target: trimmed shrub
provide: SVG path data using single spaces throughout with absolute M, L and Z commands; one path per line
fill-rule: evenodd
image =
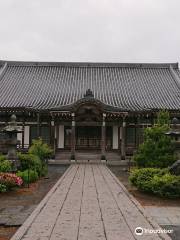
M 19 171 L 18 170 L 17 176 L 21 177 L 26 185 L 28 182 L 31 183 L 37 181 L 39 177 L 38 178 L 38 173 L 35 171 L 30 169 L 28 174 L 28 170 L 22 171 L 23 172 Z M 29 177 L 28 175 L 29 173 Z
M 152 193 L 159 196 L 163 197 L 172 198 L 176 198 L 180 197 L 180 178 L 179 176 L 171 175 L 168 171 L 168 169 L 163 169 L 147 168 L 143 168 L 141 169 L 136 169 L 132 171 L 129 178 L 130 182 L 138 188 L 138 190 L 145 192 Z
M 169 174 L 171 173 L 166 173 L 165 175 L 161 176 L 156 176 L 156 175 L 152 178 L 151 183 L 152 192 L 157 195 L 162 196 L 160 197 L 175 198 L 180 197 L 180 177 L 173 175 Z
M 140 186 L 143 185 L 144 182 L 146 182 L 150 181 L 155 174 L 157 174 L 161 176 L 166 172 L 169 170 L 165 169 L 162 170 L 158 168 L 143 168 L 141 169 L 136 169 L 132 171 L 129 177 L 130 182 L 134 185 L 136 186 Z
M 10 172 L 12 169 L 12 165 L 10 161 L 8 161 L 4 155 L 0 155 L 0 172 Z

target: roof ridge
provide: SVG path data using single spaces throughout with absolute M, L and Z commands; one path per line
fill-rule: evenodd
M 174 70 L 172 66 L 170 64 L 170 72 L 173 78 L 173 79 L 180 90 L 180 79 L 176 72 Z
M 109 62 L 54 62 L 28 61 L 5 61 L 1 60 L 0 63 L 7 63 L 9 67 L 10 66 L 60 66 L 79 67 L 113 67 L 132 68 L 168 68 L 171 66 L 176 69 L 178 68 L 178 63 L 127 63 Z
M 1 70 L 0 68 L 0 80 L 1 80 L 7 68 L 7 62 L 5 62 L 2 68 Z

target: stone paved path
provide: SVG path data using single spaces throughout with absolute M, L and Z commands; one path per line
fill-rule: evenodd
M 135 234 L 135 228 L 140 227 L 152 230 L 153 229 L 161 229 L 150 217 L 148 217 L 140 205 L 127 191 L 115 176 L 105 165 L 87 164 L 74 164 L 68 168 L 68 169 L 37 207 L 31 215 L 12 238 L 12 240 L 98 240 L 114 240 L 151 239 L 170 239 L 165 233 L 157 234 L 144 233 L 143 235 L 139 236 Z

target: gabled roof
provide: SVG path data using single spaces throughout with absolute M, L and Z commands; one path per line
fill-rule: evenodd
M 47 109 L 64 109 L 82 98 L 88 89 L 92 90 L 94 97 L 103 103 L 121 110 L 134 111 L 140 111 L 152 109 L 159 109 L 180 110 L 180 73 L 177 63 L 162 64 L 112 63 L 82 63 L 40 62 L 26 62 L 4 61 L 0 61 L 0 108 L 20 108 Z

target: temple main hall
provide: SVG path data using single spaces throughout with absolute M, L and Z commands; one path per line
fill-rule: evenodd
M 68 159 L 78 159 L 80 152 L 97 153 L 100 159 L 108 160 L 114 152 L 120 161 L 133 154 L 136 150 L 139 144 L 143 142 L 143 130 L 154 123 L 158 111 L 164 109 L 169 111 L 171 117 L 179 117 L 180 101 L 180 71 L 177 63 L 97 63 L 75 62 L 29 62 L 7 61 L 0 61 L 0 62 L 0 127 L 2 128 L 8 124 L 11 115 L 15 114 L 17 118 L 17 124 L 23 130 L 18 135 L 18 147 L 22 150 L 28 149 L 34 139 L 41 137 L 46 143 L 50 144 L 54 151 L 54 155 L 63 156 Z M 0 140 L 2 143 L 4 137 L 1 133 Z

